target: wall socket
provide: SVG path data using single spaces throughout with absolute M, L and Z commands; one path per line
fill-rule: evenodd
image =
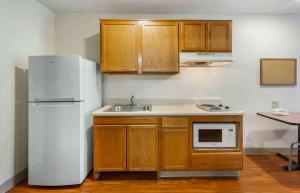
M 273 100 L 272 103 L 272 109 L 277 108 L 279 108 L 279 101 L 277 100 Z

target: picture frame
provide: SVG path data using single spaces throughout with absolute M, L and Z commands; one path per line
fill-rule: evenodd
M 297 85 L 297 59 L 295 58 L 261 58 L 260 61 L 260 85 L 269 86 L 288 86 Z

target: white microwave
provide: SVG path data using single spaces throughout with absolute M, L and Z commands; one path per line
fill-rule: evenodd
M 193 123 L 193 148 L 232 148 L 237 147 L 236 141 L 237 137 L 236 124 L 232 123 Z

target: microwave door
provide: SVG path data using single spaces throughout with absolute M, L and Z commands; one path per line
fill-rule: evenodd
M 223 141 L 222 129 L 201 129 L 200 131 L 199 129 L 198 136 L 198 142 L 203 143 L 207 142 L 208 143 L 222 143 Z
M 193 147 L 196 148 L 227 148 L 236 147 L 236 125 L 231 123 L 225 123 L 221 124 L 215 123 L 195 123 L 197 124 L 193 124 Z

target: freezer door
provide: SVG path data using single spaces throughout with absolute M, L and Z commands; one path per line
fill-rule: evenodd
M 55 186 L 79 184 L 81 183 L 80 176 L 80 170 L 82 166 L 80 163 L 80 148 L 82 141 L 80 140 L 83 129 L 83 114 L 84 102 L 52 102 L 50 103 L 29 103 L 29 169 L 28 182 L 30 185 Z
M 71 100 L 80 101 L 84 99 L 84 75 L 83 71 L 82 58 L 79 56 L 29 56 L 29 68 L 28 72 L 29 84 L 29 101 L 41 100 L 48 101 L 53 101 L 60 100 L 69 101 Z

